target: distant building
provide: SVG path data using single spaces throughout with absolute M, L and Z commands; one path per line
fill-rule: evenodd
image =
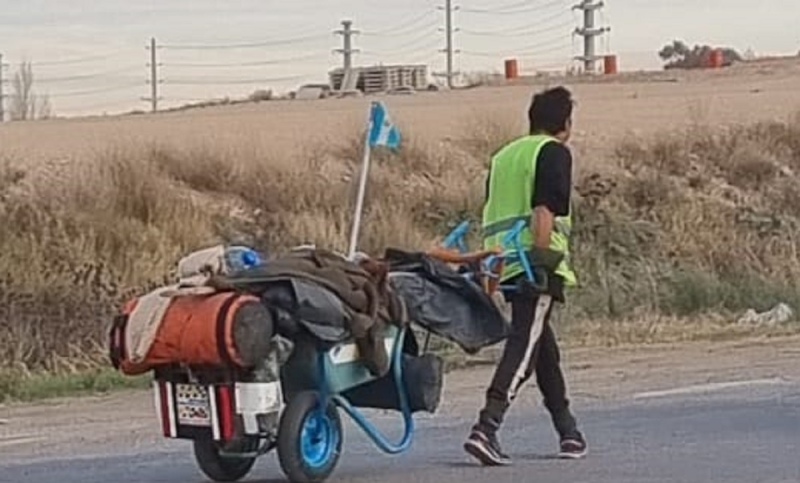
M 382 92 L 402 87 L 409 87 L 419 91 L 427 88 L 427 65 L 380 65 L 367 67 L 353 67 L 352 75 L 346 80 L 344 68 L 337 68 L 329 73 L 329 79 L 332 90 L 337 91 L 345 91 L 358 90 L 366 94 Z

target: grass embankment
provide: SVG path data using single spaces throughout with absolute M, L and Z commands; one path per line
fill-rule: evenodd
M 165 282 L 183 254 L 219 241 L 245 242 L 273 253 L 295 244 L 310 243 L 342 250 L 346 244 L 358 165 L 360 136 L 354 135 L 350 143 L 334 150 L 313 147 L 291 157 L 255 152 L 246 147 L 204 146 L 187 151 L 169 146 L 142 146 L 109 152 L 49 179 L 26 174 L 13 159 L 0 164 L 0 400 L 58 394 L 73 388 L 92 390 L 140 382 L 96 370 L 107 366 L 104 349 L 108 321 L 122 300 Z M 782 301 L 798 309 L 797 277 L 800 267 L 796 249 L 800 225 L 800 118 L 712 130 L 695 126 L 649 139 L 629 138 L 620 143 L 612 160 L 613 179 L 583 169 L 576 196 L 575 261 L 583 283 L 560 318 L 561 335 L 573 344 L 596 345 L 728 337 L 756 332 L 795 330 L 792 324 L 776 328 L 746 327 L 735 324 L 736 315 L 749 308 L 765 310 Z M 477 220 L 482 200 L 486 161 L 491 151 L 513 136 L 511 128 L 498 122 L 465 128 L 466 137 L 446 145 L 430 145 L 410 140 L 401 155 L 375 154 L 362 248 L 376 255 L 389 245 L 422 250 L 464 217 Z

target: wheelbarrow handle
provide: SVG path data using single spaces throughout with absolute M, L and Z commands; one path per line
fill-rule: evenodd
M 533 286 L 538 286 L 536 276 L 527 253 L 522 243 L 522 233 L 528 226 L 528 222 L 521 220 L 516 223 L 503 240 L 503 247 L 504 251 L 509 251 L 518 258 L 522 265 L 528 280 Z
M 532 264 L 529 256 L 522 243 L 522 235 L 528 227 L 528 222 L 523 219 L 514 224 L 512 228 L 501 241 L 501 253 L 486 257 L 483 261 L 483 271 L 489 274 L 493 274 L 494 268 L 501 260 L 518 259 L 522 265 L 527 281 L 531 287 L 537 290 L 545 290 L 547 285 L 547 275 L 545 270 L 537 270 Z M 463 221 L 445 237 L 441 246 L 446 249 L 458 248 L 459 252 L 463 254 L 468 252 L 466 245 L 466 237 L 469 231 L 470 221 Z
M 448 249 L 457 248 L 462 253 L 467 253 L 466 238 L 470 227 L 470 223 L 468 220 L 461 223 L 449 233 L 442 243 L 443 247 Z

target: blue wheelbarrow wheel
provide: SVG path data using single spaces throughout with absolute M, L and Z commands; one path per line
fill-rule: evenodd
M 281 416 L 277 441 L 277 452 L 280 465 L 284 473 L 292 483 L 317 483 L 325 481 L 335 469 L 341 453 L 343 431 L 338 411 L 333 401 L 329 400 L 323 409 L 320 394 L 313 391 L 303 391 L 289 401 Z
M 202 438 L 194 440 L 194 453 L 196 461 L 199 467 L 204 474 L 213 481 L 218 482 L 236 482 L 248 475 L 255 463 L 256 457 L 244 457 L 222 456 L 220 445 L 210 439 Z M 256 451 L 258 447 L 258 440 L 249 440 L 245 442 L 246 451 Z

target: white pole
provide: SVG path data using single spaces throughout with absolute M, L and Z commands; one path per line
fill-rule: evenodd
M 369 120 L 364 145 L 364 151 L 358 191 L 348 253 L 348 259 L 352 260 L 356 252 L 360 228 L 365 195 L 371 155 L 371 150 L 369 141 L 372 128 L 372 116 L 370 111 Z

